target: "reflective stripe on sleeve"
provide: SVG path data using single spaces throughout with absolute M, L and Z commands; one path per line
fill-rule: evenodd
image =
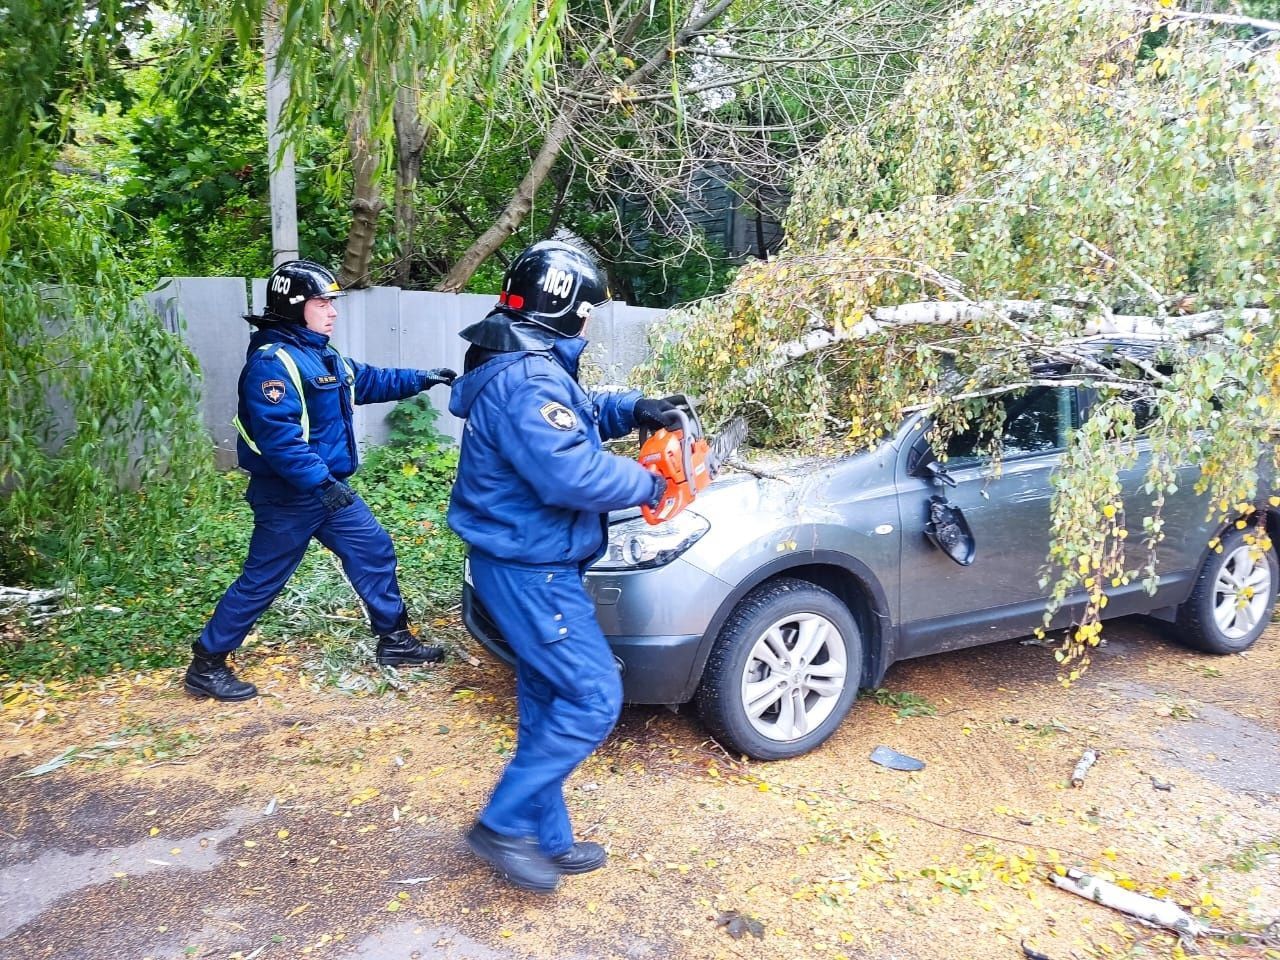
M 262 351 L 270 350 L 274 346 L 278 347 L 274 355 L 280 359 L 291 381 L 299 393 L 301 412 L 300 422 L 303 442 L 309 444 L 309 416 L 306 397 L 300 372 L 294 360 L 284 348 L 273 344 L 268 344 L 258 349 Z M 232 424 L 251 451 L 261 456 L 261 451 L 249 434 L 238 414 L 233 419 Z M 352 391 L 354 397 L 354 385 Z

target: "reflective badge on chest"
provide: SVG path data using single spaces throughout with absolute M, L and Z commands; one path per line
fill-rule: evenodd
M 282 380 L 274 379 L 262 381 L 261 388 L 262 392 L 265 398 L 273 404 L 278 404 L 283 398 L 286 392 L 285 385 Z
M 567 431 L 573 430 L 577 425 L 577 418 L 573 411 L 559 402 L 553 401 L 543 405 L 539 411 L 544 420 L 552 427 L 558 430 Z

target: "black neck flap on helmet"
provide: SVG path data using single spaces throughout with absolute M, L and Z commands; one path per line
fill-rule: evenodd
M 514 315 L 499 305 L 494 308 L 481 320 L 462 329 L 459 334 L 465 340 L 486 350 L 497 352 L 532 351 L 543 352 L 551 349 L 556 337 L 550 330 Z
M 307 260 L 292 260 L 281 264 L 273 270 L 267 281 L 266 306 L 262 320 L 268 323 L 287 323 L 305 325 L 304 307 L 307 300 L 318 297 L 332 299 L 344 295 L 333 273 L 321 265 Z M 254 322 L 255 318 L 249 317 L 250 322 Z

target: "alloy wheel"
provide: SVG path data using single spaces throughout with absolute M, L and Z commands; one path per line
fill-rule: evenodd
M 1234 641 L 1253 631 L 1268 611 L 1273 590 L 1271 569 L 1265 557 L 1256 546 L 1242 545 L 1233 550 L 1223 561 L 1214 584 L 1213 611 L 1215 623 L 1224 636 Z
M 742 674 L 741 693 L 749 723 L 755 731 L 771 740 L 784 742 L 796 740 L 818 727 L 835 709 L 846 684 L 848 669 L 844 639 L 835 624 L 817 613 L 789 614 L 776 621 L 758 637 L 750 652 Z

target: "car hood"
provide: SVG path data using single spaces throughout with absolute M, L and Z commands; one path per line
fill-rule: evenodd
M 745 465 L 722 474 L 698 496 L 691 508 L 714 524 L 731 521 L 737 523 L 762 517 L 788 517 L 799 521 L 824 512 L 823 506 L 833 473 L 859 455 L 850 458 L 788 457 L 775 455 L 767 457 L 757 456 Z

